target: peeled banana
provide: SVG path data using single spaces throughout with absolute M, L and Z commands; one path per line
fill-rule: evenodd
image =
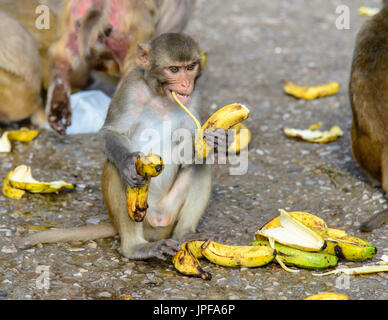
M 68 189 L 69 190 L 74 189 L 74 185 L 68 183 L 64 181 L 42 182 L 38 181 L 32 177 L 31 167 L 24 165 L 20 165 L 10 172 L 6 179 L 8 179 L 9 185 L 14 188 L 28 191 L 32 193 L 53 193 L 58 192 L 64 189 Z M 14 191 L 7 190 L 6 186 L 6 192 L 12 192 Z M 3 190 L 4 193 L 4 187 Z
M 211 274 L 203 270 L 200 265 L 198 260 L 190 250 L 193 249 L 195 250 L 196 244 L 194 240 L 190 242 L 186 242 L 181 245 L 181 250 L 177 252 L 175 256 L 172 259 L 175 268 L 182 274 L 192 276 L 199 277 L 205 280 L 211 280 Z M 199 241 L 198 241 L 200 245 L 204 241 Z
M 309 252 L 293 248 L 277 243 L 276 242 L 275 247 L 277 256 L 284 264 L 298 267 L 308 269 L 321 269 L 326 268 L 333 267 L 337 265 L 338 259 L 335 255 L 330 254 L 321 252 Z M 269 241 L 263 240 L 257 240 L 252 243 L 253 246 L 258 245 L 264 245 L 270 247 Z
M 148 206 L 147 202 L 149 185 L 150 185 L 151 177 L 155 177 L 159 175 L 162 171 L 164 169 L 164 165 L 161 157 L 157 155 L 151 154 L 146 155 L 138 157 L 135 164 L 138 174 L 146 178 L 147 180 L 145 186 L 132 188 L 128 187 L 126 189 L 126 196 L 128 212 L 130 216 L 134 221 L 139 222 L 143 221 L 144 217 L 145 217 Z
M 190 111 L 181 103 L 177 97 L 175 92 L 172 92 L 173 97 L 180 107 L 190 116 L 197 126 L 198 132 L 195 139 L 194 145 L 196 157 L 199 159 L 205 159 L 208 155 L 211 149 L 206 143 L 206 140 L 203 136 L 203 130 L 210 130 L 221 129 L 228 130 L 237 124 L 243 121 L 248 117 L 249 113 L 249 109 L 245 106 L 241 104 L 236 103 L 228 105 L 223 107 L 217 111 L 207 120 L 202 127 L 200 123 Z
M 299 86 L 289 81 L 284 81 L 285 85 L 283 89 L 286 93 L 298 98 L 307 100 L 311 100 L 327 96 L 333 95 L 339 91 L 340 85 L 336 82 L 332 82 L 321 85 L 308 87 Z
M 247 147 L 251 140 L 251 133 L 249 129 L 242 123 L 238 123 L 238 124 L 234 126 L 230 129 L 235 131 L 234 140 L 230 145 L 228 149 L 228 152 L 236 154 L 240 153 L 239 152 Z M 245 132 L 243 131 L 246 130 Z M 244 132 L 243 134 L 241 133 Z
M 304 299 L 305 300 L 350 300 L 350 297 L 344 294 L 338 293 L 334 293 L 329 292 L 325 293 L 322 293 L 310 296 Z
M 206 241 L 202 246 L 202 252 L 203 256 L 213 263 L 218 265 L 232 267 L 257 267 L 265 265 L 274 260 L 276 253 L 276 251 L 267 246 L 233 246 L 221 244 L 213 241 Z

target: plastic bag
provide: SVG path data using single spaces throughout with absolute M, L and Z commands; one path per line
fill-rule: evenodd
M 72 122 L 65 132 L 68 134 L 78 134 L 95 133 L 99 131 L 104 123 L 110 102 L 111 98 L 99 90 L 91 90 L 89 91 L 82 91 L 71 95 L 70 101 L 72 112 Z

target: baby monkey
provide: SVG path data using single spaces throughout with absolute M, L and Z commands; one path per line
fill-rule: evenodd
M 388 0 L 383 0 L 383 7 L 380 12 L 364 24 L 357 37 L 352 64 L 349 87 L 350 100 L 353 116 L 353 121 L 351 131 L 351 140 L 352 152 L 355 159 L 363 169 L 374 185 L 381 184 L 384 191 L 388 194 Z M 361 231 L 370 231 L 388 222 L 388 209 L 377 214 L 360 226 Z
M 102 193 L 111 222 L 98 225 L 71 229 L 45 231 L 25 238 L 19 246 L 24 247 L 43 242 L 69 241 L 93 239 L 112 236 L 119 232 L 121 242 L 120 253 L 126 257 L 133 259 L 145 259 L 154 257 L 165 260 L 169 255 L 174 255 L 180 248 L 180 242 L 188 239 L 199 238 L 195 234 L 197 225 L 205 210 L 211 193 L 212 174 L 210 165 L 169 159 L 164 158 L 167 150 L 176 155 L 181 150 L 192 150 L 195 127 L 193 122 L 174 100 L 172 92 L 176 92 L 178 98 L 195 116 L 199 118 L 199 93 L 196 87 L 196 81 L 201 76 L 200 53 L 198 45 L 190 36 L 174 33 L 165 33 L 156 38 L 149 44 L 139 44 L 136 61 L 137 67 L 122 81 L 111 102 L 105 123 L 99 134 L 101 138 L 103 149 L 107 157 L 102 177 Z M 163 158 L 165 167 L 159 176 L 151 179 L 148 197 L 149 206 L 145 219 L 141 222 L 135 222 L 129 216 L 126 201 L 126 187 L 140 187 L 145 185 L 145 179 L 137 173 L 135 163 L 139 154 L 150 152 L 154 147 Z M 204 133 L 208 144 L 215 148 L 226 145 L 227 133 L 223 129 Z M 193 133 L 191 139 L 176 139 L 164 132 L 167 124 L 172 133 L 182 129 L 188 129 Z M 150 132 L 160 138 L 147 143 L 144 139 Z

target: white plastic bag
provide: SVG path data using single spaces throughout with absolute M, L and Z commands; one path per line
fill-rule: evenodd
M 110 102 L 111 98 L 99 90 L 92 90 L 88 91 L 82 91 L 71 95 L 70 101 L 72 112 L 72 120 L 71 124 L 66 131 L 67 134 L 76 134 L 95 133 L 100 130 L 104 123 Z

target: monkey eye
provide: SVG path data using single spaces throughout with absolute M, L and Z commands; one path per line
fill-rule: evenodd
M 171 66 L 170 68 L 169 66 L 169 70 L 173 73 L 177 73 L 179 70 L 179 68 L 175 66 Z
M 196 63 L 192 63 L 194 64 L 191 64 L 185 68 L 189 71 L 193 71 L 195 69 L 196 65 Z

